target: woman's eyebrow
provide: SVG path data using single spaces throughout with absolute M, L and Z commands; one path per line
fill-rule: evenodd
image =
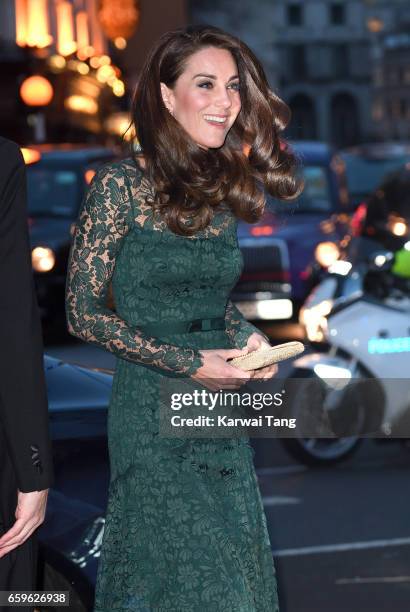
M 202 73 L 198 73 L 200 74 L 197 74 L 192 77 L 193 79 L 197 77 L 205 77 L 213 79 L 217 79 L 218 78 L 214 75 Z M 234 79 L 239 78 L 239 75 L 232 75 L 228 80 L 228 82 Z

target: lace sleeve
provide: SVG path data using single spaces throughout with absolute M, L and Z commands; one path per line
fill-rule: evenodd
M 145 366 L 167 376 L 176 377 L 189 377 L 203 364 L 203 358 L 198 350 L 167 344 L 154 337 L 147 335 L 138 327 L 132 327 L 107 307 L 107 296 L 116 261 L 123 240 L 134 222 L 132 205 L 127 192 L 124 173 L 120 163 L 111 163 L 103 166 L 98 170 L 91 183 L 84 199 L 76 225 L 70 252 L 66 285 L 66 314 L 69 333 L 85 341 L 106 349 L 119 357 Z
M 270 338 L 260 330 L 245 319 L 238 309 L 232 302 L 231 300 L 228 300 L 225 316 L 226 328 L 228 334 L 235 347 L 240 348 L 246 347 L 248 338 L 255 332 L 262 336 L 270 344 Z

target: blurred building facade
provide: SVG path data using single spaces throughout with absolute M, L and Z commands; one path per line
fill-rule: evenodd
M 384 49 L 391 56 L 382 43 L 383 35 L 396 29 L 409 9 L 409 0 L 243 0 L 239 3 L 232 0 L 190 0 L 190 18 L 195 23 L 211 23 L 227 30 L 243 39 L 263 62 L 270 84 L 292 109 L 292 121 L 286 136 L 296 139 L 319 139 L 341 147 L 386 136 L 387 132 L 380 123 L 380 113 L 376 93 L 376 78 L 381 62 L 393 61 L 383 59 Z
M 373 110 L 373 114 L 377 122 L 380 138 L 410 142 L 410 21 L 402 23 L 401 27 L 385 36 L 380 43 L 381 50 L 375 73 L 375 90 Z
M 116 0 L 0 0 L 0 68 L 2 76 L 2 94 L 0 98 L 0 134 L 23 143 L 46 140 L 53 142 L 72 141 L 105 142 L 121 136 L 129 123 L 129 110 L 133 90 L 146 55 L 153 41 L 166 31 L 187 24 L 186 0 L 175 0 L 171 3 L 166 0 L 124 0 L 120 3 Z M 21 86 L 33 75 L 40 76 L 53 93 L 51 101 L 43 105 L 35 102 L 36 86 L 30 89 L 31 104 L 28 98 L 22 99 Z

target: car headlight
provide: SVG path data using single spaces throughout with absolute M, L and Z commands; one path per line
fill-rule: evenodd
M 322 267 L 327 268 L 335 262 L 339 258 L 340 252 L 339 247 L 333 242 L 322 242 L 317 245 L 314 254 L 316 260 Z
M 35 247 L 32 251 L 32 266 L 34 271 L 42 273 L 51 271 L 55 265 L 55 255 L 52 249 L 47 247 Z
M 302 307 L 300 311 L 299 320 L 300 324 L 304 326 L 308 340 L 312 342 L 321 342 L 324 340 L 327 329 L 327 317 L 331 311 L 333 306 L 333 300 L 329 299 L 309 307 Z

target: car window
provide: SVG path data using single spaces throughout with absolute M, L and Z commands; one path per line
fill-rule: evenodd
M 70 170 L 43 168 L 39 166 L 30 166 L 27 170 L 28 210 L 30 216 L 54 216 L 71 217 L 76 214 L 80 186 L 79 183 L 79 177 L 74 171 Z
M 286 209 L 291 208 L 294 213 L 310 213 L 327 212 L 332 209 L 329 180 L 329 175 L 325 166 L 320 166 L 308 165 L 303 167 L 303 175 L 305 183 L 304 189 L 301 195 L 296 200 L 286 203 Z M 269 207 L 276 212 L 278 207 L 280 208 L 284 206 L 273 198 L 268 196 L 267 199 Z

